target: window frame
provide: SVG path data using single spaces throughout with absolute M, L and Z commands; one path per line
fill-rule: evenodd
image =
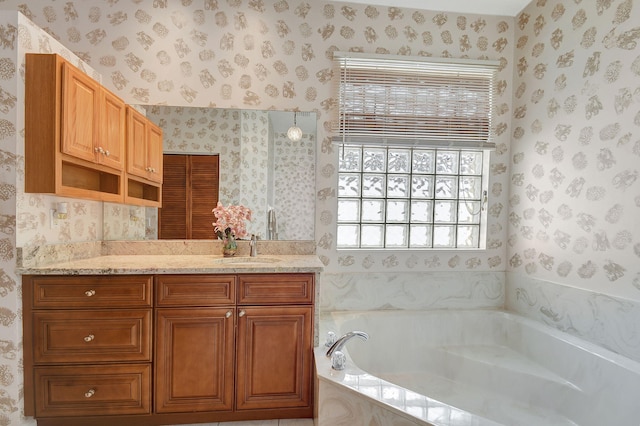
M 432 210 L 429 222 L 414 221 L 411 213 L 412 199 L 411 188 L 403 197 L 366 197 L 362 185 L 358 197 L 341 194 L 344 190 L 341 179 L 348 174 L 358 175 L 361 186 L 369 172 L 362 167 L 356 172 L 342 170 L 340 159 L 338 165 L 336 224 L 338 250 L 485 250 L 487 242 L 488 205 L 491 153 L 495 148 L 493 122 L 495 78 L 499 65 L 498 61 L 411 57 L 392 55 L 372 55 L 355 52 L 334 52 L 334 59 L 340 73 L 339 94 L 339 116 L 335 123 L 332 141 L 339 146 L 339 156 L 344 154 L 345 148 L 361 150 L 362 163 L 365 150 L 410 150 L 411 154 L 421 150 L 432 150 L 434 156 L 443 151 L 463 153 L 474 151 L 481 153 L 481 174 L 473 176 L 480 179 L 481 196 L 473 200 L 479 207 L 477 223 L 472 224 L 477 230 L 477 245 L 460 247 L 457 232 L 448 236 L 454 243 L 445 245 L 437 244 L 435 232 L 442 226 L 463 227 L 458 214 L 464 201 L 457 189 L 455 196 L 447 199 L 455 201 L 455 218 L 445 223 L 436 220 L 435 205 L 443 200 L 435 196 L 419 199 L 430 201 Z M 405 211 L 403 221 L 389 221 L 386 212 L 390 200 L 400 200 L 409 211 Z M 363 221 L 363 206 L 372 200 L 384 207 L 381 220 Z M 426 224 L 430 230 L 430 244 L 412 244 L 411 230 Z M 400 245 L 389 244 L 387 234 L 396 224 L 406 229 L 406 237 Z M 381 236 L 381 244 L 363 245 L 363 228 L 371 224 L 376 226 L 376 237 Z M 457 185 L 465 175 L 438 173 L 434 170 L 431 179 L 434 183 L 439 179 L 453 176 Z M 343 212 L 341 202 L 350 201 L 357 210 L 357 220 Z M 394 173 L 386 169 L 390 165 L 385 155 L 385 172 L 379 174 L 387 187 Z M 344 226 L 351 226 L 357 233 L 348 244 L 344 240 Z M 421 174 L 412 170 L 404 173 L 409 187 Z M 477 103 L 469 104 L 469 99 L 476 99 Z M 434 89 L 439 94 L 434 101 Z

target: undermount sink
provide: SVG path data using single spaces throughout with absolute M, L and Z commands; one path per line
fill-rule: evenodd
M 260 256 L 253 257 L 249 256 L 242 256 L 240 257 L 225 257 L 214 259 L 214 263 L 220 264 L 239 265 L 249 265 L 270 264 L 277 263 L 282 261 L 282 259 L 274 257 Z

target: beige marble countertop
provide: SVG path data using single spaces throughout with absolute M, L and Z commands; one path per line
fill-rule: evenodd
M 20 268 L 18 272 L 23 275 L 104 275 L 127 274 L 189 274 L 204 273 L 209 274 L 232 273 L 284 273 L 307 272 L 322 272 L 323 264 L 316 255 L 260 255 L 256 257 L 240 256 L 228 258 L 212 255 L 177 255 L 167 254 L 157 255 L 141 254 L 139 255 L 107 255 L 54 263 L 45 265 Z

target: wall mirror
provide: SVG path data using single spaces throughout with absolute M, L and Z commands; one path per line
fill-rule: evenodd
M 147 117 L 163 129 L 163 147 L 166 154 L 219 155 L 219 201 L 225 204 L 241 204 L 250 208 L 254 216 L 247 229 L 262 239 L 279 240 L 314 240 L 316 144 L 316 112 L 271 111 L 167 106 L 144 106 Z M 104 239 L 157 239 L 157 208 L 135 208 L 109 203 L 104 203 Z M 300 129 L 299 140 L 295 134 L 287 134 L 294 125 Z

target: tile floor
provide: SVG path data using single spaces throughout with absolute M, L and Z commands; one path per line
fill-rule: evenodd
M 174 425 L 177 426 L 313 426 L 313 419 L 281 419 L 279 420 L 271 420 L 249 421 L 230 422 L 208 423 L 195 424 L 183 425 Z

